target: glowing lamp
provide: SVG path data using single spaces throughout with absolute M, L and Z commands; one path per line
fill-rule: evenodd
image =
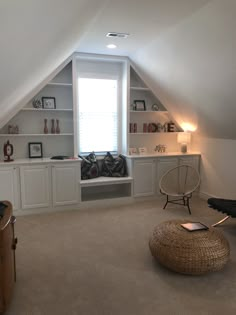
M 177 138 L 177 142 L 181 144 L 181 152 L 183 153 L 187 153 L 187 146 L 191 141 L 191 133 L 189 132 L 179 132 Z

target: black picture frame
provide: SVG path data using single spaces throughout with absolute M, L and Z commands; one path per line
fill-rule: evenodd
M 45 109 L 56 109 L 56 98 L 54 97 L 42 97 L 42 108 Z
M 28 144 L 29 158 L 42 158 L 43 156 L 42 146 L 42 142 L 31 142 L 29 143 Z
M 139 111 L 146 111 L 146 107 L 145 100 L 134 100 L 134 110 Z

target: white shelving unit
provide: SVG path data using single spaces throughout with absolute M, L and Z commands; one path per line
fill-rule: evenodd
M 167 148 L 172 146 L 170 145 L 176 142 L 177 132 L 164 132 L 164 125 L 171 121 L 171 117 L 166 109 L 148 86 L 144 82 L 136 71 L 132 65 L 130 65 L 130 69 L 129 96 L 130 104 L 128 104 L 128 126 L 129 124 L 128 140 L 129 148 L 133 148 L 146 147 L 151 153 L 158 144 L 163 144 L 167 146 Z M 135 100 L 144 101 L 145 103 L 145 110 L 134 110 L 134 106 Z M 152 132 L 148 132 L 148 127 L 149 123 L 162 128 L 153 128 L 159 131 Z M 158 106 L 158 110 L 153 111 L 152 107 L 154 103 Z M 132 126 L 136 125 L 136 131 L 132 132 L 129 131 L 134 129 L 130 127 L 132 123 Z M 146 126 L 146 132 L 144 132 L 144 123 Z M 176 127 L 176 131 L 180 131 L 178 127 Z M 174 147 L 173 150 L 177 150 L 177 147 Z
M 14 159 L 28 158 L 28 142 L 42 142 L 44 157 L 50 157 L 54 155 L 63 155 L 74 156 L 74 137 L 73 114 L 73 95 L 72 72 L 72 62 L 69 62 L 57 75 L 40 90 L 38 94 L 17 113 L 0 131 L 0 143 L 3 145 L 6 140 L 10 140 L 14 148 Z M 42 97 L 55 97 L 56 103 L 56 109 L 33 108 L 33 99 L 42 99 Z M 52 119 L 56 127 L 56 120 L 59 120 L 60 133 L 51 133 Z M 19 133 L 17 134 L 8 133 L 8 125 L 18 126 Z M 47 120 L 48 133 L 44 133 L 45 119 Z M 3 158 L 3 153 L 0 153 L 0 158 Z

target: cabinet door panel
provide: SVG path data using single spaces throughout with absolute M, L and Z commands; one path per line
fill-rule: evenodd
M 154 195 L 155 191 L 155 161 L 148 159 L 141 159 L 143 160 L 138 160 L 134 162 L 134 196 L 145 196 Z
M 49 171 L 48 166 L 40 165 L 36 166 L 20 166 L 21 189 L 21 193 L 22 207 L 24 209 L 30 208 L 49 207 L 49 198 L 50 194 L 49 189 Z
M 77 204 L 78 202 L 78 165 L 55 165 L 52 167 L 53 185 L 53 206 L 73 204 Z
M 163 159 L 159 159 L 157 163 L 157 194 L 160 194 L 160 190 L 159 183 L 161 178 L 166 172 L 175 167 L 178 166 L 178 159 L 176 158 L 161 158 Z M 175 182 L 177 179 L 178 178 L 173 178 L 173 182 Z
M 179 161 L 180 165 L 185 164 L 189 165 L 193 167 L 197 170 L 199 171 L 199 157 L 197 156 L 188 156 L 182 157 L 182 155 L 179 159 Z
M 7 200 L 11 202 L 14 210 L 18 208 L 18 204 L 19 188 L 18 182 L 17 169 L 14 167 L 2 167 L 0 170 L 0 176 L 1 180 L 0 187 L 0 200 Z

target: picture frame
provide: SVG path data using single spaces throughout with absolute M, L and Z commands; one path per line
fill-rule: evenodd
M 139 111 L 146 111 L 146 107 L 145 100 L 134 100 L 134 110 Z
M 145 147 L 142 147 L 138 148 L 138 151 L 140 155 L 146 155 L 147 153 L 147 148 Z
M 31 142 L 29 143 L 28 144 L 29 158 L 42 158 L 43 156 L 42 146 L 42 142 Z
M 129 155 L 137 155 L 138 153 L 138 152 L 137 148 L 129 148 Z
M 56 109 L 56 98 L 54 97 L 42 97 L 42 108 L 45 109 Z

